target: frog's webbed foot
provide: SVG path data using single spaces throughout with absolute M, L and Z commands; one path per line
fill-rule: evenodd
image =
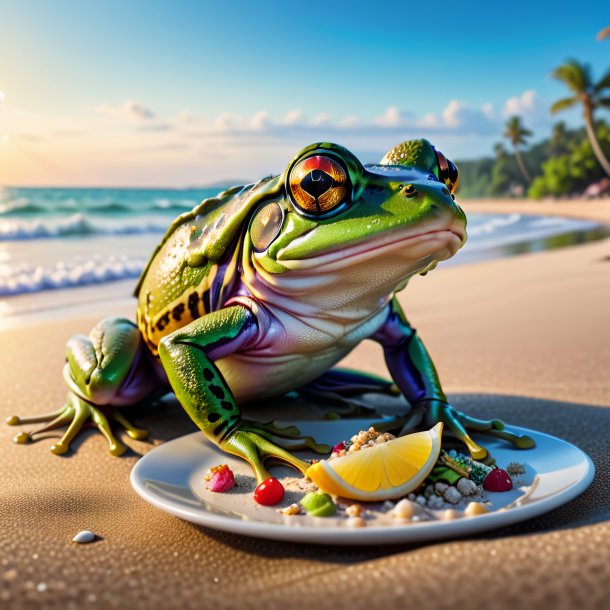
M 377 376 L 348 369 L 335 368 L 325 373 L 313 381 L 297 390 L 298 395 L 324 409 L 328 409 L 327 416 L 329 420 L 337 416 L 344 417 L 371 416 L 376 414 L 375 409 L 356 397 L 364 394 L 373 393 L 394 396 L 400 395 L 400 389 L 392 382 Z
M 21 444 L 34 440 L 36 436 L 64 425 L 68 426 L 66 431 L 59 441 L 51 446 L 51 452 L 60 455 L 69 451 L 71 443 L 89 422 L 93 423 L 108 441 L 110 454 L 120 457 L 128 448 L 116 438 L 109 424 L 108 416 L 125 428 L 127 434 L 133 439 L 138 440 L 146 438 L 148 432 L 131 425 L 125 417 L 112 407 L 101 407 L 87 402 L 73 392 L 69 392 L 66 404 L 56 411 L 38 416 L 27 418 L 12 416 L 7 419 L 7 425 L 25 425 L 35 423 L 43 424 L 28 432 L 21 432 L 14 437 L 14 442 Z
M 310 450 L 320 454 L 330 453 L 331 449 L 329 445 L 317 443 L 313 437 L 302 435 L 299 429 L 295 425 L 282 426 L 276 421 L 264 423 L 242 420 L 242 422 L 248 425 L 249 429 L 286 450 Z
M 322 453 L 330 451 L 330 447 L 316 443 L 313 438 L 300 435 L 299 430 L 295 427 L 280 428 L 275 422 L 264 424 L 242 420 L 237 426 L 219 445 L 223 450 L 238 456 L 246 460 L 252 468 L 259 484 L 271 476 L 264 465 L 267 460 L 282 463 L 292 467 L 304 474 L 310 464 L 292 455 L 287 449 L 303 449 L 307 448 Z
M 521 450 L 535 447 L 535 441 L 530 437 L 525 435 L 519 436 L 505 429 L 505 424 L 497 419 L 487 420 L 477 419 L 460 412 L 444 401 L 439 399 L 423 399 L 417 403 L 416 407 L 423 404 L 427 407 L 426 414 L 426 425 L 432 426 L 441 421 L 448 427 L 449 431 L 465 444 L 473 458 L 479 461 L 488 461 L 492 459 L 487 449 L 477 444 L 470 436 L 467 431 L 469 429 L 508 441 Z

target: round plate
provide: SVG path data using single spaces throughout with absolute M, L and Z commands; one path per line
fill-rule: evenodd
M 490 450 L 501 468 L 512 462 L 524 463 L 526 470 L 520 487 L 518 481 L 511 492 L 487 493 L 493 509 L 490 513 L 447 521 L 437 520 L 403 523 L 380 524 L 375 519 L 365 528 L 349 528 L 344 518 L 317 518 L 306 515 L 284 516 L 274 507 L 264 507 L 255 503 L 251 494 L 255 484 L 253 475 L 245 462 L 221 451 L 198 432 L 168 442 L 154 449 L 137 462 L 131 473 L 131 483 L 138 494 L 153 505 L 175 516 L 211 528 L 256 537 L 296 542 L 349 545 L 405 543 L 458 537 L 502 527 L 534 517 L 556 508 L 582 493 L 590 484 L 594 475 L 594 464 L 582 450 L 560 439 L 524 428 L 510 427 L 513 431 L 533 437 L 537 446 L 529 450 L 517 450 L 507 443 L 491 437 L 479 436 L 475 438 Z M 302 433 L 314 436 L 318 442 L 332 444 L 372 425 L 380 420 L 342 420 L 289 422 L 299 427 Z M 228 493 L 212 493 L 205 488 L 204 477 L 208 469 L 222 463 L 228 464 L 235 474 L 238 486 Z M 298 483 L 298 473 L 284 468 L 273 469 L 273 475 L 288 482 L 287 489 Z M 288 491 L 281 507 L 296 501 L 303 495 Z

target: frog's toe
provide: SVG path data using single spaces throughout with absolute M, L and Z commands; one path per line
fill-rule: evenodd
M 302 435 L 298 427 L 292 425 L 285 427 L 280 426 L 276 421 L 268 423 L 252 423 L 251 429 L 261 436 L 282 448 L 288 450 L 293 450 L 308 449 L 320 454 L 330 453 L 331 449 L 329 445 L 319 443 L 311 436 Z
M 506 430 L 504 423 L 497 419 L 485 420 L 474 418 L 458 411 L 442 400 L 435 399 L 430 401 L 427 413 L 427 420 L 429 424 L 441 421 L 445 423 L 453 434 L 466 445 L 473 458 L 480 461 L 489 461 L 491 457 L 486 449 L 474 441 L 468 433 L 468 429 L 508 441 L 518 448 L 523 449 L 535 447 L 535 442 L 531 437 L 518 435 Z
M 112 455 L 119 456 L 126 452 L 128 448 L 116 438 L 109 424 L 106 416 L 101 409 L 82 399 L 70 391 L 66 405 L 56 411 L 42 415 L 26 418 L 15 416 L 8 418 L 7 423 L 13 425 L 36 423 L 43 423 L 29 432 L 21 432 L 13 438 L 15 443 L 22 444 L 35 440 L 37 436 L 54 429 L 67 425 L 67 429 L 59 441 L 53 444 L 50 449 L 53 454 L 60 455 L 66 454 L 70 450 L 72 442 L 84 427 L 87 421 L 91 420 L 108 441 L 109 451 Z M 136 428 L 129 423 L 122 415 L 115 413 L 113 408 L 109 408 L 110 412 L 115 420 L 125 427 L 128 435 L 132 438 L 139 440 L 147 436 L 147 431 Z
M 112 418 L 118 423 L 124 427 L 126 432 L 129 437 L 135 440 L 143 440 L 147 438 L 149 434 L 148 430 L 137 428 L 130 423 L 118 410 L 114 409 L 111 413 Z
M 310 464 L 294 456 L 286 450 L 273 442 L 267 437 L 268 433 L 261 429 L 243 422 L 219 445 L 222 449 L 246 460 L 252 468 L 259 484 L 271 476 L 264 465 L 266 461 L 271 460 L 285 464 L 294 468 L 304 474 Z
M 68 405 L 64 405 L 64 406 L 54 411 L 47 413 L 31 417 L 22 417 L 15 415 L 9 416 L 6 420 L 6 424 L 11 426 L 33 424 L 33 423 L 48 422 L 63 414 L 68 407 Z
M 509 442 L 519 449 L 527 449 L 535 446 L 535 441 L 530 437 L 526 435 L 518 435 L 507 430 L 505 424 L 498 419 L 486 420 L 477 419 L 456 411 L 457 417 L 463 425 L 471 429 L 482 433 L 491 436 L 505 440 Z
M 38 435 L 66 424 L 69 422 L 73 414 L 73 407 L 66 405 L 58 410 L 48 414 L 30 418 L 21 418 L 14 416 L 8 420 L 9 425 L 15 425 L 32 423 L 45 422 L 41 425 L 28 432 L 21 432 L 14 437 L 13 441 L 18 444 L 23 444 L 33 440 Z M 15 424 L 15 419 L 19 420 Z
M 68 452 L 70 448 L 68 444 L 62 443 L 61 441 L 56 443 L 51 446 L 50 451 L 56 455 L 60 455 L 64 454 Z

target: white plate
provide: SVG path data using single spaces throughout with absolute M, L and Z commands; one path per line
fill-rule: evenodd
M 131 483 L 138 494 L 153 505 L 175 516 L 210 528 L 256 537 L 297 542 L 350 545 L 406 543 L 458 537 L 502 527 L 534 517 L 556 508 L 581 494 L 590 484 L 594 475 L 594 466 L 589 457 L 578 448 L 560 439 L 531 430 L 511 427 L 513 431 L 533 437 L 537 446 L 530 450 L 517 450 L 505 442 L 485 436 L 477 437 L 492 453 L 502 468 L 514 461 L 526 464 L 525 485 L 535 481 L 535 486 L 516 488 L 509 492 L 488 494 L 494 510 L 487 514 L 447 521 L 440 520 L 378 525 L 373 522 L 365 528 L 348 528 L 345 519 L 279 515 L 276 507 L 264 507 L 255 503 L 252 496 L 254 480 L 248 465 L 241 460 L 222 452 L 198 432 L 168 442 L 154 449 L 137 462 L 131 473 Z M 293 422 L 303 433 L 313 435 L 318 442 L 333 443 L 371 425 L 371 420 Z M 223 494 L 209 492 L 204 486 L 204 476 L 209 467 L 227 462 L 235 473 L 238 485 L 232 492 Z M 297 473 L 284 468 L 271 469 L 277 478 L 295 477 Z M 288 494 L 281 506 L 298 499 Z M 513 505 L 505 510 L 497 510 L 509 504 Z

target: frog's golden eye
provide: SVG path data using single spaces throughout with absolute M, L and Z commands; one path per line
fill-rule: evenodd
M 281 229 L 284 218 L 284 213 L 282 207 L 276 202 L 269 202 L 260 207 L 253 218 L 250 225 L 250 235 L 254 250 L 258 252 L 262 252 L 268 248 L 278 235 Z
M 304 159 L 294 166 L 290 172 L 288 180 L 289 191 L 293 201 L 299 210 L 306 215 L 312 215 L 319 216 L 335 210 L 346 201 L 349 191 L 349 178 L 347 172 L 341 164 L 333 158 L 323 155 L 316 155 Z
M 450 193 L 454 193 L 459 183 L 459 175 L 458 170 L 455 164 L 445 157 L 441 151 L 434 149 L 436 155 L 438 167 L 438 179 L 448 187 Z

